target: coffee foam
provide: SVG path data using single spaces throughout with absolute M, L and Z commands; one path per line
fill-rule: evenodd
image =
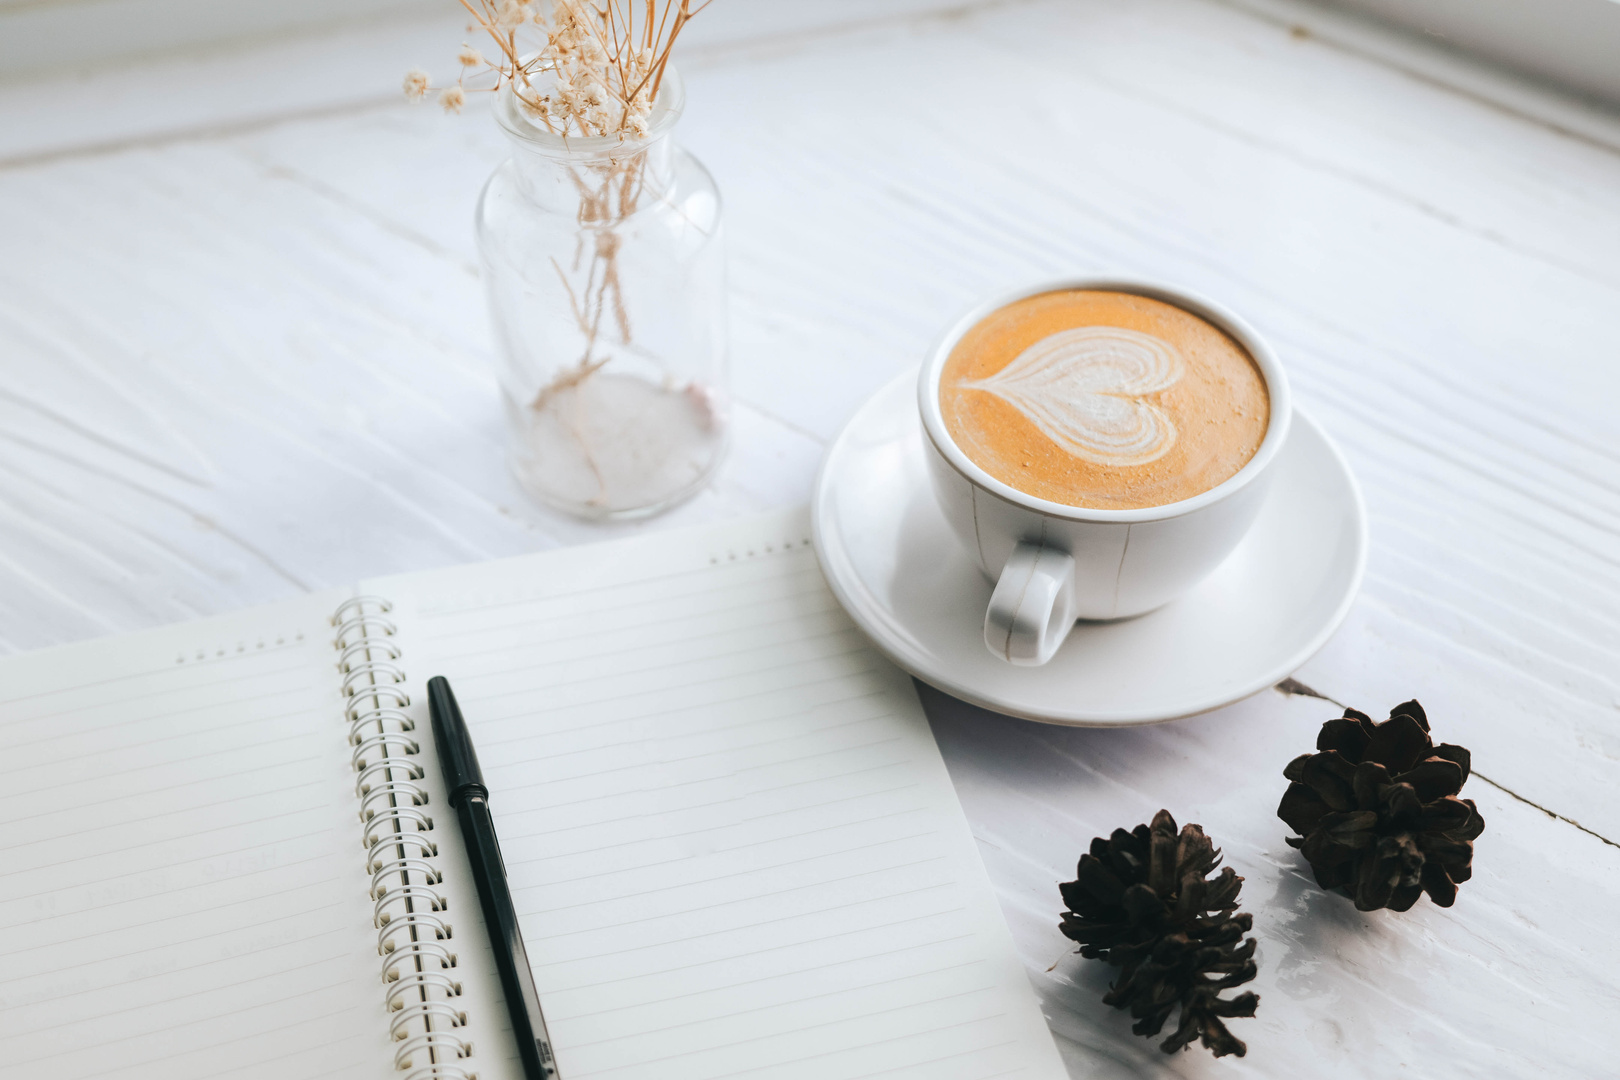
M 1176 385 L 1184 373 L 1185 363 L 1177 349 L 1156 337 L 1123 328 L 1095 326 L 1060 331 L 1023 350 L 1007 367 L 985 379 L 961 381 L 960 387 L 991 392 L 1014 406 L 1056 444 L 1074 456 L 1107 465 L 1140 465 L 1156 460 L 1169 451 L 1176 439 L 1175 425 L 1162 410 L 1141 398 Z
M 940 381 L 940 401 L 948 433 L 976 464 L 1012 487 L 1050 501 L 1094 508 L 1131 508 L 1163 505 L 1196 495 L 1228 479 L 1255 454 L 1269 424 L 1269 401 L 1262 376 L 1247 352 L 1220 329 L 1173 305 L 1129 294 L 1070 289 L 1031 297 L 995 311 L 963 335 L 947 360 Z

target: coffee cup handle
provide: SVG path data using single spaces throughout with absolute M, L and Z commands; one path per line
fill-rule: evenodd
M 1017 666 L 1037 666 L 1045 664 L 1063 643 L 1075 623 L 1074 559 L 1066 552 L 1039 543 L 1021 542 L 1017 545 L 1002 569 L 984 618 L 984 640 L 990 652 Z

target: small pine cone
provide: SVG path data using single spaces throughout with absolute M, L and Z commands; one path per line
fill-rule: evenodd
M 1291 782 L 1279 805 L 1278 816 L 1300 835 L 1286 840 L 1304 853 L 1321 888 L 1353 897 L 1358 910 L 1368 911 L 1386 907 L 1400 912 L 1409 909 L 1424 891 L 1440 907 L 1454 904 L 1458 885 L 1471 877 L 1472 842 L 1485 827 L 1473 801 L 1455 798 L 1470 773 L 1471 753 L 1460 745 L 1433 745 L 1425 712 L 1416 700 L 1395 707 L 1386 722 L 1374 724 L 1367 715 L 1347 708 L 1343 718 L 1325 722 L 1317 738 L 1318 753 L 1298 756 L 1283 772 Z
M 1180 1006 L 1179 1026 L 1159 1047 L 1172 1054 L 1198 1040 L 1216 1056 L 1246 1054 L 1246 1045 L 1227 1030 L 1222 1018 L 1253 1017 L 1259 998 L 1252 991 L 1224 1000 L 1217 993 L 1255 978 L 1255 938 L 1242 939 L 1253 925 L 1249 913 L 1235 914 L 1242 879 L 1229 866 L 1209 880 L 1221 857 L 1199 825 L 1188 824 L 1178 832 L 1174 817 L 1162 809 L 1148 826 L 1115 830 L 1108 839 L 1095 838 L 1079 861 L 1076 880 L 1059 886 L 1067 908 L 1061 919 L 1061 933 L 1080 944 L 1080 955 L 1121 967 L 1120 977 L 1103 999 L 1105 1004 L 1131 1010 L 1136 1035 L 1158 1035 L 1174 1007 Z

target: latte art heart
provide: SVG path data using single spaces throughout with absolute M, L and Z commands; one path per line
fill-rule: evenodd
M 1180 381 L 1186 368 L 1180 352 L 1165 340 L 1137 331 L 1109 326 L 1087 326 L 1057 332 L 1028 347 L 1001 370 L 984 379 L 962 381 L 961 387 L 990 393 L 1012 405 L 1054 443 L 1072 456 L 1105 465 L 1126 466 L 1147 464 L 1165 455 L 1174 445 L 1178 434 L 1169 416 L 1141 396 L 1165 390 Z

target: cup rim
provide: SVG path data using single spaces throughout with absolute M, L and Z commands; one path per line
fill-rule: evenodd
M 918 403 L 925 433 L 941 457 L 974 485 L 1003 500 L 1052 517 L 1074 521 L 1124 524 L 1164 520 L 1184 516 L 1227 498 L 1254 482 L 1277 456 L 1287 438 L 1292 418 L 1292 396 L 1284 369 L 1271 347 L 1247 322 L 1227 308 L 1195 292 L 1153 280 L 1122 276 L 1078 276 L 1047 279 L 1002 293 L 983 301 L 957 320 L 933 346 L 919 374 Z M 1215 486 L 1189 498 L 1157 506 L 1126 509 L 1089 508 L 1054 502 L 1027 494 L 990 475 L 959 448 L 946 430 L 936 388 L 946 360 L 959 340 L 989 314 L 1012 303 L 1044 293 L 1079 289 L 1120 292 L 1168 302 L 1219 327 L 1246 349 L 1259 368 L 1269 396 L 1270 414 L 1266 433 L 1253 456 L 1235 474 Z

